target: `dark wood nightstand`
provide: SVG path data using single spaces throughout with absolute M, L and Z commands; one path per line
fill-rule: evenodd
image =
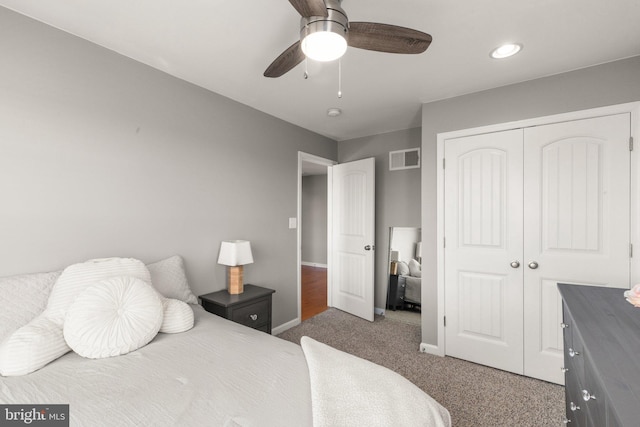
M 399 275 L 390 274 L 387 303 L 387 308 L 391 308 L 394 312 L 398 307 L 403 310 L 404 306 L 405 286 L 404 282 L 400 282 Z
M 207 311 L 246 326 L 271 334 L 272 324 L 272 294 L 276 291 L 270 289 L 248 284 L 244 284 L 244 293 L 235 295 L 229 294 L 227 289 L 199 296 L 202 305 Z

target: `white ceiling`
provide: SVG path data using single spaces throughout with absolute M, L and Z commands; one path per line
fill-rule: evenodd
M 413 28 L 432 34 L 434 41 L 426 52 L 418 56 L 387 54 L 350 48 L 342 60 L 342 99 L 337 98 L 338 74 L 337 63 L 323 64 L 309 62 L 310 79 L 303 79 L 303 63 L 279 79 L 267 79 L 261 75 L 274 58 L 298 39 L 299 17 L 287 0 L 203 0 L 183 1 L 159 0 L 0 0 L 1 5 L 66 31 L 200 86 L 317 133 L 341 140 L 421 126 L 421 103 L 423 103 L 537 78 L 640 54 L 640 0 L 344 0 L 342 5 L 352 21 L 380 22 Z M 498 61 L 490 59 L 489 50 L 504 42 L 524 43 L 524 50 L 514 58 Z M 340 107 L 344 113 L 335 119 L 326 116 L 329 107 Z

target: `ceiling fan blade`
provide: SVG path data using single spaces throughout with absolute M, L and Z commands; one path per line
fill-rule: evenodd
M 407 54 L 418 54 L 424 52 L 429 46 L 432 40 L 430 35 L 420 31 L 398 26 L 385 24 L 366 22 L 349 22 L 348 46 L 381 52 Z
M 305 56 L 300 46 L 301 41 L 298 41 L 288 48 L 271 63 L 264 73 L 265 77 L 277 78 L 283 75 L 292 69 L 305 59 Z
M 327 17 L 328 15 L 327 9 L 324 0 L 288 0 L 291 4 L 298 12 L 302 17 L 319 16 Z

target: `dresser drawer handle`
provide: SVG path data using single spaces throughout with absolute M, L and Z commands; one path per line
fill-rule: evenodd
M 569 328 L 570 325 L 565 323 L 561 323 L 561 328 L 564 329 Z
M 252 321 L 256 321 L 258 319 L 258 315 L 256 314 L 253 314 L 249 315 L 249 316 Z
M 580 355 L 580 353 L 572 348 L 569 348 L 569 356 L 573 358 L 574 357 L 578 355 Z
M 583 389 L 582 392 L 582 396 L 584 401 L 588 401 L 592 399 L 595 400 L 596 400 L 596 396 L 589 393 L 589 391 L 585 389 Z
M 570 409 L 573 413 L 574 412 L 581 409 L 579 408 L 581 407 L 577 406 L 574 402 L 571 402 L 570 405 Z

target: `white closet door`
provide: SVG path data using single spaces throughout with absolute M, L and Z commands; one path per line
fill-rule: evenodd
M 448 355 L 521 374 L 523 370 L 522 310 L 523 302 L 522 257 L 523 243 L 522 148 L 523 130 L 516 130 L 447 140 L 445 144 L 445 239 L 445 269 L 446 351 Z
M 630 259 L 629 255 L 630 225 L 630 153 L 628 147 L 630 132 L 630 114 L 616 115 L 529 128 L 525 129 L 524 162 L 524 318 L 525 375 L 562 384 L 563 353 L 561 301 L 557 288 L 557 282 L 616 287 L 628 287 L 630 278 Z

